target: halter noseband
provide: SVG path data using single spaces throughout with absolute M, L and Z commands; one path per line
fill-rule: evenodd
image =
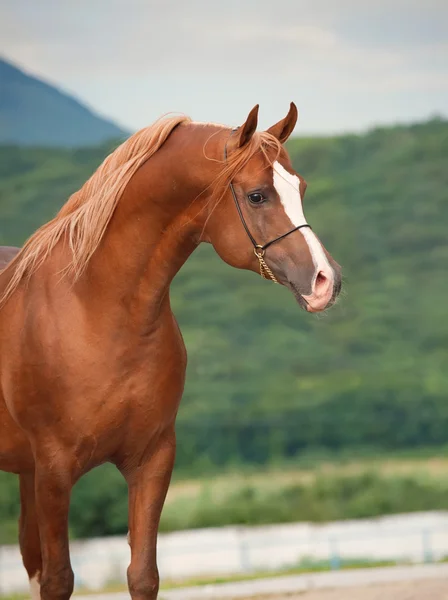
M 307 227 L 311 229 L 310 225 L 306 223 L 296 227 L 286 233 L 275 238 L 263 245 L 258 244 L 251 233 L 243 215 L 232 181 L 230 181 L 229 186 L 242 224 L 253 246 L 255 256 L 256 256 L 259 261 L 260 269 L 260 275 L 265 279 L 271 279 L 273 282 L 278 283 L 276 278 L 267 264 L 264 259 L 266 249 L 273 244 L 285 238 L 292 233 L 300 229 Z M 227 141 L 224 148 L 224 160 L 227 161 Z M 233 128 L 230 135 L 231 136 L 239 128 Z

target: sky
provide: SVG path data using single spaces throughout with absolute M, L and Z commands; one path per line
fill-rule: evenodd
M 448 0 L 442 0 L 206 0 L 0 0 L 0 54 L 26 70 L 69 92 L 92 108 L 130 130 L 146 126 L 160 116 L 170 112 L 182 112 L 199 121 L 212 121 L 234 126 L 243 122 L 254 104 L 260 103 L 260 127 L 267 127 L 285 116 L 291 99 L 298 105 L 300 117 L 296 132 L 303 135 L 361 131 L 376 125 L 422 120 L 435 115 L 448 116 Z

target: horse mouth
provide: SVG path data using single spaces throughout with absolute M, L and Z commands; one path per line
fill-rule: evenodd
M 323 312 L 327 310 L 335 304 L 339 291 L 336 287 L 333 292 L 332 296 L 327 304 L 323 309 L 315 310 L 304 297 L 300 291 L 294 283 L 288 281 L 287 285 L 293 293 L 294 297 L 301 308 L 307 312 L 313 313 L 318 312 Z

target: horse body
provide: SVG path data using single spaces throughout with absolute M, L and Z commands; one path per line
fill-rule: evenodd
M 106 461 L 116 464 L 129 484 L 129 525 L 132 555 L 127 577 L 132 599 L 153 600 L 157 595 L 156 539 L 159 519 L 171 476 L 175 454 L 175 419 L 184 387 L 186 360 L 184 343 L 170 306 L 169 287 L 173 278 L 200 241 L 210 241 L 223 259 L 236 267 L 257 270 L 257 260 L 246 243 L 233 207 L 227 202 L 212 203 L 213 190 L 210 186 L 222 173 L 222 148 L 229 135 L 227 129 L 187 123 L 175 123 L 149 160 L 143 160 L 121 192 L 101 238 L 79 276 L 63 276 L 64 270 L 73 263 L 74 250 L 62 235 L 40 261 L 38 269 L 13 282 L 21 261 L 21 254 L 0 274 L 0 293 L 7 293 L 0 314 L 0 415 L 3 433 L 0 437 L 0 468 L 21 474 L 21 501 L 20 540 L 24 563 L 36 591 L 46 600 L 66 600 L 74 589 L 68 549 L 68 510 L 72 486 L 83 473 Z M 271 265 L 282 283 L 292 266 L 288 262 L 283 272 L 279 265 L 290 249 L 302 244 L 305 252 L 299 262 L 301 276 L 310 280 L 299 295 L 320 301 L 318 277 L 301 232 L 294 242 L 284 239 L 283 250 L 270 256 Z M 288 230 L 290 222 L 272 210 L 262 219 L 250 220 L 259 237 Z M 240 186 L 260 184 L 260 166 L 266 159 L 252 153 L 250 172 L 244 162 L 245 177 Z M 235 141 L 234 156 L 251 141 L 253 124 L 249 118 Z M 77 197 L 59 215 L 71 222 L 81 214 L 84 206 Z M 99 183 L 92 179 L 88 193 L 96 194 Z M 89 223 L 85 219 L 83 233 L 87 239 Z M 8 260 L 14 259 L 15 251 L 8 251 Z M 326 282 L 336 274 L 321 275 Z M 301 283 L 290 283 L 294 291 Z M 160 127 L 153 135 L 162 135 Z

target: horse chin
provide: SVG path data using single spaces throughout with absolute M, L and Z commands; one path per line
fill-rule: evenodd
M 309 306 L 307 302 L 300 293 L 294 293 L 294 297 L 295 296 L 297 302 L 302 309 L 308 312 L 309 312 Z
M 292 292 L 297 302 L 302 309 L 308 312 L 309 310 L 309 306 L 307 302 L 294 283 L 290 282 L 287 282 L 287 286 Z

